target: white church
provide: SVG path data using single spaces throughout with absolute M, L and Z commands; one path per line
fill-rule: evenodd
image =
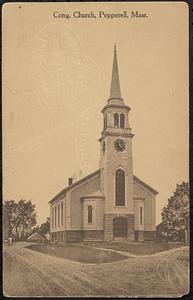
M 102 111 L 104 123 L 100 139 L 100 154 L 99 169 L 85 177 L 73 183 L 73 178 L 69 178 L 69 185 L 62 190 L 54 197 L 49 201 L 51 226 L 50 231 L 52 241 L 69 241 L 96 240 L 104 240 L 106 241 L 121 238 L 131 241 L 135 241 L 155 240 L 156 236 L 156 196 L 158 192 L 133 174 L 132 141 L 134 135 L 132 134 L 129 122 L 129 115 L 130 107 L 124 103 L 121 93 L 119 77 L 116 46 L 114 52 L 112 75 L 110 91 L 110 96 Z

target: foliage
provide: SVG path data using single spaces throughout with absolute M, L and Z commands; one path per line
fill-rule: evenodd
M 40 227 L 40 233 L 44 234 L 42 235 L 49 233 L 50 233 L 50 217 L 49 219 L 48 217 L 46 222 L 41 224 Z
M 49 216 L 44 224 L 43 222 L 40 226 L 38 225 L 36 226 L 32 229 L 31 234 L 35 233 L 36 232 L 42 235 L 44 235 L 50 233 L 50 220 Z
M 31 200 L 24 200 L 22 199 L 17 202 L 13 200 L 9 200 L 5 201 L 5 207 L 8 211 L 9 217 L 9 235 L 13 236 L 16 238 L 23 237 L 27 235 L 27 233 L 28 229 L 36 225 L 36 218 L 35 205 L 32 204 Z M 19 232 L 21 232 L 21 236 L 20 237 Z
M 165 237 L 166 240 L 171 241 L 184 241 L 185 239 L 185 233 L 188 229 L 189 224 L 189 183 L 183 182 L 181 183 L 183 184 L 177 184 L 176 189 L 176 190 L 173 195 L 168 200 L 168 205 L 163 208 L 162 213 L 162 225 L 160 229 L 162 234 L 162 237 Z

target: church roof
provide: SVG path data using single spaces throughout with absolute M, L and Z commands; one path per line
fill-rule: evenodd
M 148 189 L 155 194 L 158 194 L 158 191 L 157 191 L 151 187 L 151 186 L 147 184 L 143 181 L 134 175 L 133 176 L 133 180 L 142 185 Z
M 121 97 L 121 93 L 119 77 L 118 64 L 117 58 L 117 54 L 116 45 L 114 47 L 114 53 L 113 64 L 112 75 L 110 91 L 110 99 L 118 98 L 119 100 Z
M 63 196 L 64 196 L 67 191 L 77 186 L 94 177 L 100 173 L 100 169 L 99 169 L 95 171 L 77 181 L 61 190 L 61 191 L 50 200 L 49 203 L 53 203 L 56 199 L 57 200 Z M 155 194 L 158 194 L 158 192 L 149 185 L 147 184 L 143 181 L 134 175 L 133 176 L 133 180 L 142 185 L 146 188 L 148 189 Z M 97 197 L 103 197 L 103 194 L 99 191 L 94 192 L 94 193 L 83 196 L 83 198 L 90 197 L 92 196 L 96 198 Z
M 66 191 L 67 191 L 76 186 L 82 183 L 87 180 L 92 178 L 100 173 L 100 169 L 97 170 L 84 177 L 70 185 L 63 189 L 55 196 L 49 201 L 49 203 L 53 203 L 56 200 L 64 195 L 65 195 Z

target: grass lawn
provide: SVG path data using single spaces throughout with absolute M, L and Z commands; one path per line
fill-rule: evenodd
M 26 247 L 32 250 L 41 252 L 47 254 L 66 259 L 74 260 L 80 262 L 93 264 L 94 263 L 106 263 L 115 261 L 119 261 L 128 258 L 118 253 L 114 253 L 109 251 L 105 251 L 98 249 L 87 247 L 83 247 L 75 243 L 72 244 L 52 244 L 48 245 L 38 244 L 33 244 Z
M 181 245 L 173 243 L 169 243 L 150 241 L 134 243 L 129 243 L 125 241 L 115 241 L 103 242 L 99 241 L 94 242 L 91 241 L 87 242 L 83 242 L 81 243 L 82 245 L 100 248 L 111 249 L 124 252 L 128 252 L 132 254 L 139 255 L 150 255 L 159 252 L 169 250 L 171 249 L 180 247 Z

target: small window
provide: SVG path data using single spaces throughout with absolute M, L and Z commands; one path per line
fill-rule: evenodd
M 114 116 L 114 128 L 118 128 L 119 126 L 119 117 L 118 113 L 115 113 Z
M 124 114 L 121 114 L 120 117 L 120 128 L 124 128 L 125 126 L 125 118 Z
M 140 223 L 142 226 L 143 222 L 143 209 L 144 208 L 140 207 Z
M 92 206 L 89 205 L 88 208 L 88 224 L 92 224 Z

